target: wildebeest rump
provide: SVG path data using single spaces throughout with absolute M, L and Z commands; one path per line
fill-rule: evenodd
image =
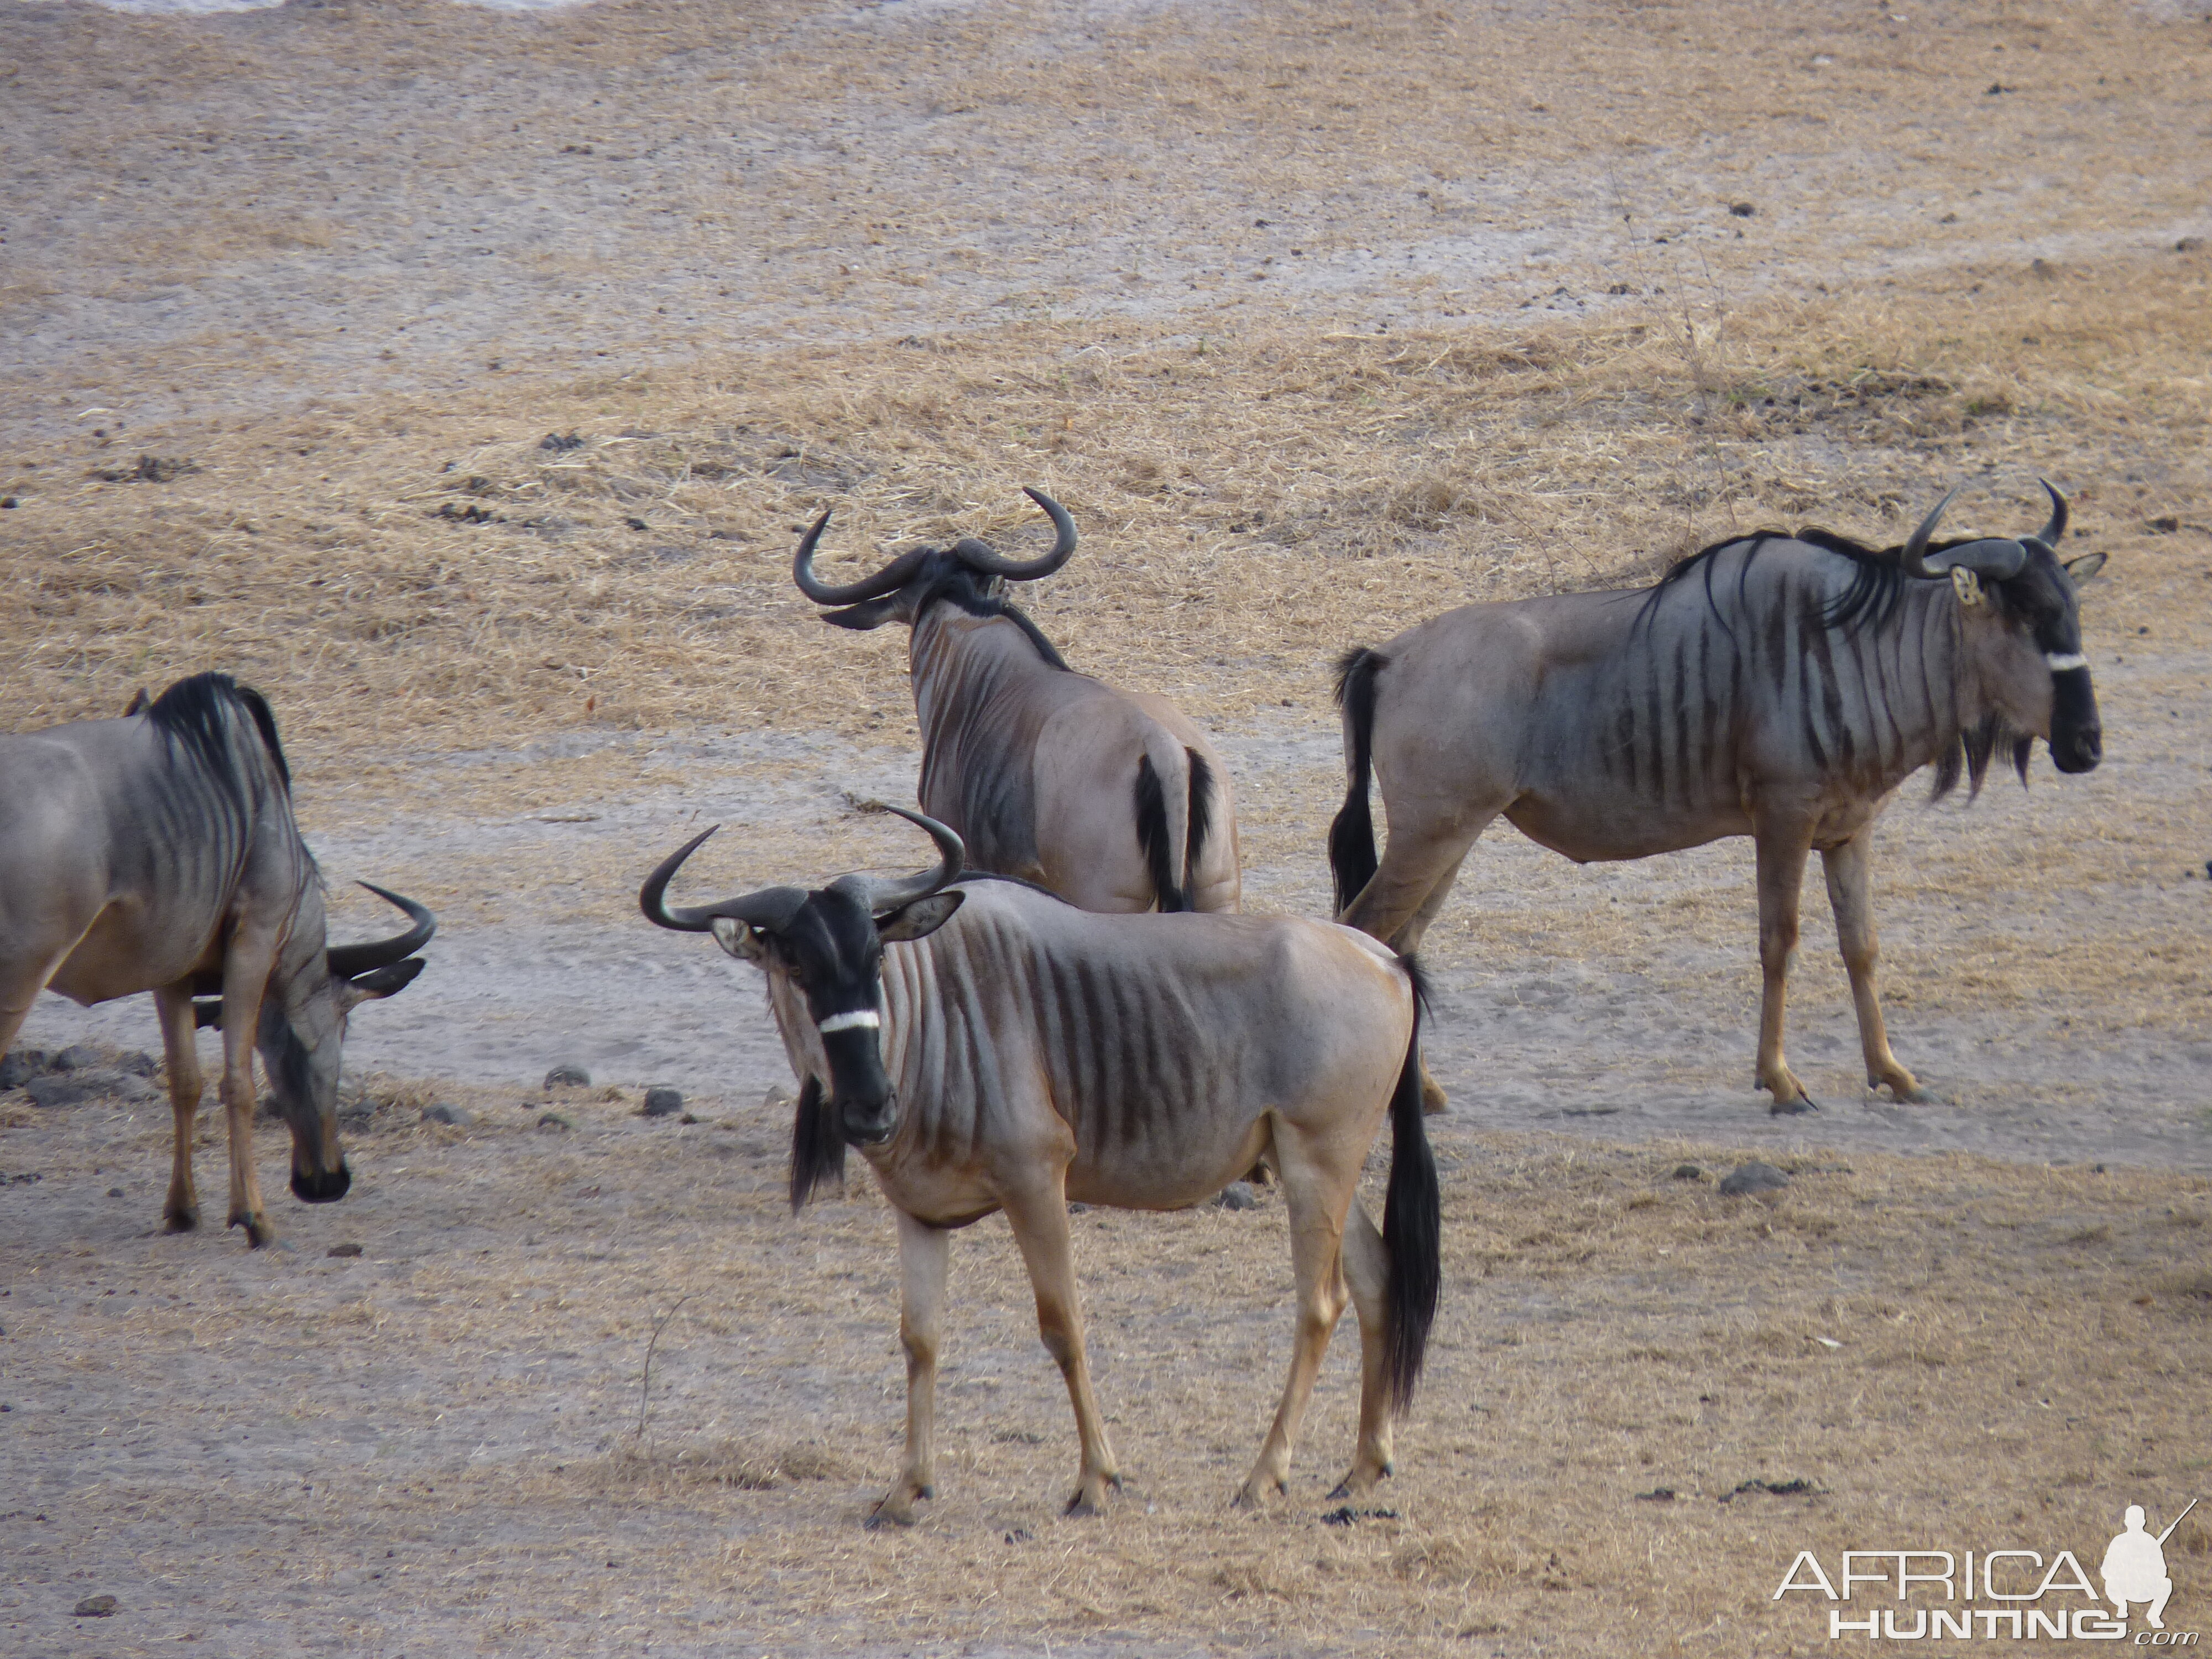
M 962 835 L 974 867 L 1034 880 L 1089 911 L 1232 910 L 1239 906 L 1240 868 L 1232 792 L 1218 753 L 1184 714 L 1164 697 L 1121 690 L 1071 670 L 1035 623 L 1003 597 L 1006 580 L 1036 580 L 1061 568 L 1077 546 L 1073 523 L 1058 502 L 1031 489 L 1028 492 L 1056 526 L 1054 550 L 1033 562 L 1006 559 L 978 540 L 963 539 L 949 549 L 912 548 L 873 576 L 834 586 L 813 574 L 814 551 L 830 516 L 826 511 L 804 536 L 794 558 L 793 580 L 836 627 L 868 630 L 896 619 L 910 626 L 910 678 L 924 747 L 917 796 L 922 809 Z
M 200 1218 L 190 1155 L 201 1085 L 194 1036 L 197 1024 L 222 1025 L 225 1060 L 219 1094 L 228 1113 L 231 1166 L 229 1220 L 258 1246 L 274 1237 L 252 1162 L 252 1054 L 258 1045 L 275 1098 L 294 1133 L 292 1191 L 306 1202 L 340 1199 L 350 1179 L 337 1137 L 337 1097 L 342 1039 L 349 1012 L 362 1000 L 390 995 L 413 980 L 436 921 L 425 908 L 380 888 L 370 889 L 408 913 L 411 927 L 390 939 L 326 949 L 322 878 L 292 817 L 289 771 L 266 700 L 219 672 L 183 679 L 129 715 L 0 738 L 0 1052 L 13 1040 L 38 994 L 47 988 L 86 1006 L 151 989 L 162 1027 L 175 1128 L 173 1176 L 163 1212 L 172 1231 L 193 1228 Z
M 1237 1501 L 1284 1489 L 1293 1438 L 1346 1294 L 1358 1312 L 1362 1346 L 1361 1425 L 1346 1490 L 1362 1492 L 1390 1471 L 1392 1414 L 1410 1399 L 1437 1301 L 1438 1193 L 1418 1097 L 1419 981 L 1411 964 L 1356 931 L 1304 918 L 1089 914 L 1023 882 L 960 872 L 960 840 L 941 823 L 903 811 L 939 841 L 939 867 L 895 884 L 848 874 L 814 891 L 784 886 L 700 908 L 669 908 L 665 890 L 704 834 L 665 859 L 642 887 L 641 907 L 659 926 L 705 932 L 767 973 L 771 1007 L 803 1087 L 793 1127 L 793 1204 L 842 1170 L 846 1144 L 858 1144 L 899 1218 L 909 1393 L 906 1466 L 877 1516 L 904 1522 L 933 1489 L 933 1394 L 950 1231 L 1003 1208 L 1031 1277 L 1043 1341 L 1062 1369 L 1076 1415 L 1082 1459 L 1071 1510 L 1095 1510 L 1120 1474 L 1091 1387 L 1070 1250 L 1068 1200 L 1145 1210 L 1200 1203 L 1267 1154 L 1279 1172 L 1288 1212 L 1299 1310 L 1290 1372 L 1275 1419 Z M 1383 1224 L 1377 1231 L 1354 1195 L 1363 1163 L 1387 1109 L 1395 1134 Z
M 2032 738 L 2044 737 L 2061 772 L 2084 772 L 2099 763 L 2102 738 L 2081 636 L 2075 584 L 2103 563 L 2101 553 L 2062 564 L 2054 554 L 2068 518 L 2064 499 L 2047 483 L 2052 516 L 2035 536 L 1929 544 L 1948 496 L 1902 546 L 1881 553 L 1823 532 L 1766 532 L 1711 545 L 1644 591 L 1571 594 L 1462 607 L 1344 659 L 1340 685 L 1349 789 L 1329 838 L 1341 919 L 1410 952 L 1439 910 L 1474 840 L 1501 814 L 1532 839 L 1579 862 L 1642 857 L 1741 834 L 1755 839 L 1765 992 L 1755 1076 L 1779 1113 L 1812 1108 L 1782 1053 L 1784 991 L 1807 854 L 1819 848 L 1856 1010 L 1869 1082 L 1906 1100 L 1926 1097 L 1887 1043 L 1875 988 L 1876 941 L 1869 899 L 1874 822 L 1908 774 L 1933 763 L 1939 796 L 1966 770 L 1977 791 L 1992 753 L 2008 748 L 2024 781 Z M 1368 806 L 1370 767 L 1382 792 L 1389 835 L 1378 864 Z

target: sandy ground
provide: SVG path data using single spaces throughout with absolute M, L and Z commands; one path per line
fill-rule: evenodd
M 420 983 L 354 1022 L 354 1194 L 335 1209 L 278 1203 L 289 1249 L 155 1233 L 169 1137 L 162 1108 L 0 1109 L 0 1636 L 27 1654 L 1230 1653 L 1826 1652 L 1814 1612 L 1768 1596 L 1797 1547 L 2100 1548 L 2127 1501 L 2169 1516 L 2203 1486 L 2212 1064 L 2207 325 L 2212 21 L 2201 5 L 1406 5 L 633 4 L 516 17 L 407 0 L 171 19 L 0 1 L 0 657 L 19 725 L 115 709 L 138 684 L 229 665 L 270 691 L 300 769 L 299 812 L 351 935 L 386 925 L 356 877 L 414 891 L 444 919 Z M 787 589 L 789 525 L 834 504 L 848 556 L 957 526 L 1033 534 L 1016 486 L 1042 478 L 1079 510 L 1088 550 L 1033 606 L 1075 661 L 1182 698 L 1236 769 L 1254 906 L 1317 913 L 1322 830 L 1342 790 L 1326 662 L 1460 599 L 1644 578 L 1668 552 L 1778 514 L 1890 535 L 1960 476 L 1979 518 L 2017 511 L 2039 470 L 2065 477 L 2109 571 L 2084 604 L 2108 747 L 2098 772 L 1923 808 L 1916 781 L 1884 823 L 1877 879 L 1893 1041 L 1948 1105 L 1869 1101 L 1817 881 L 1793 988 L 1790 1054 L 1825 1111 L 1776 1121 L 1748 1085 L 1758 987 L 1748 846 L 1582 870 L 1498 830 L 1433 933 L 1448 1304 L 1384 1514 L 1322 1521 L 1352 1424 L 1348 1332 L 1330 1359 L 1289 1502 L 1250 1519 L 1222 1510 L 1270 1409 L 1289 1333 L 1281 1207 L 1079 1220 L 1095 1355 L 1133 1490 L 1103 1525 L 1059 1520 L 1073 1438 L 1004 1226 L 986 1221 L 956 1249 L 943 1497 L 911 1535 L 859 1531 L 895 1455 L 900 1395 L 890 1218 L 862 1184 L 794 1223 L 781 1200 L 786 1072 L 750 973 L 635 916 L 635 882 L 696 823 L 729 823 L 690 878 L 732 888 L 914 860 L 907 832 L 850 813 L 846 794 L 906 796 L 914 765 L 897 641 L 828 635 Z M 143 999 L 87 1012 L 47 998 L 23 1040 L 156 1046 Z M 2212 1530 L 2176 1534 L 2177 1628 L 2212 1623 Z M 1756 1153 L 1793 1174 L 1773 1206 L 1719 1199 L 1711 1176 Z M 682 1087 L 696 1123 L 635 1116 L 641 1085 Z M 145 453 L 199 465 L 161 483 L 100 478 Z M 550 1097 L 537 1082 L 556 1060 L 586 1064 L 594 1088 Z M 202 1119 L 201 1190 L 220 1194 L 223 1154 Z

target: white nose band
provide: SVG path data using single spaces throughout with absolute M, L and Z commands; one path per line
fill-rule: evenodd
M 825 1036 L 850 1029 L 878 1029 L 881 1022 L 878 1012 L 872 1010 L 855 1010 L 837 1014 L 818 1022 L 818 1030 Z
M 2047 653 L 2045 658 L 2049 669 L 2055 673 L 2087 667 L 2087 659 L 2085 655 L 2078 653 L 2063 654 L 2058 653 Z

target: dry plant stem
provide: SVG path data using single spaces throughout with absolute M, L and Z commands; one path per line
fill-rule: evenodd
M 691 1297 L 686 1294 L 654 1321 L 641 1367 L 640 1415 L 635 1438 L 641 1443 L 646 1431 L 649 1408 L 649 1392 L 653 1357 L 659 1337 L 665 1327 Z

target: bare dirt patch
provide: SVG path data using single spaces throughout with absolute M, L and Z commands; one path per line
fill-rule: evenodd
M 1 1623 L 39 1652 L 141 1652 L 190 1636 L 233 1652 L 1035 1651 L 1767 1652 L 1820 1647 L 1814 1615 L 1766 1599 L 1798 1547 L 2100 1547 L 2129 1500 L 2171 1514 L 2200 1484 L 2208 1110 L 2207 500 L 2207 21 L 2199 7 L 1437 7 L 609 6 L 532 17 L 358 1 L 190 20 L 15 3 L 0 21 L 0 161 L 13 182 L 0 247 L 0 657 L 13 726 L 118 711 L 137 686 L 222 666 L 270 693 L 295 754 L 302 820 L 330 871 L 416 890 L 446 917 L 421 984 L 355 1022 L 356 1192 L 335 1210 L 286 1209 L 290 1254 L 154 1236 L 168 1114 L 0 1099 Z M 1082 1217 L 1079 1245 L 1103 1389 L 1137 1489 L 1103 1525 L 1060 1522 L 1067 1419 L 1002 1226 L 987 1222 L 958 1250 L 944 1497 L 910 1537 L 855 1530 L 891 1465 L 899 1410 L 890 1223 L 864 1189 L 795 1224 L 781 1210 L 781 1060 L 747 978 L 635 916 L 636 879 L 697 821 L 729 821 L 698 873 L 737 886 L 911 858 L 841 797 L 910 788 L 914 737 L 898 640 L 823 630 L 787 575 L 794 528 L 828 506 L 838 559 L 952 532 L 1034 537 L 1024 483 L 1071 506 L 1085 549 L 1032 608 L 1076 665 L 1182 698 L 1237 767 L 1253 902 L 1315 913 L 1326 902 L 1320 834 L 1341 789 L 1327 686 L 1333 655 L 1463 599 L 1638 581 L 1716 535 L 1803 520 L 1890 538 L 1961 477 L 1960 520 L 2001 532 L 2035 520 L 2039 471 L 2073 495 L 2081 550 L 2112 554 L 2084 610 L 2108 738 L 2099 772 L 1890 816 L 1878 872 L 1894 1040 L 1948 1108 L 1869 1104 L 1816 899 L 1792 1000 L 1792 1054 L 1827 1113 L 1778 1127 L 1748 1089 L 1757 976 L 1747 848 L 1582 871 L 1500 832 L 1432 934 L 1451 1286 L 1434 1370 L 1378 1515 L 1324 1524 L 1352 1407 L 1346 1352 L 1331 1362 L 1289 1505 L 1254 1520 L 1223 1512 L 1279 1385 L 1289 1285 L 1278 1212 Z M 150 1011 L 47 1004 L 26 1036 L 155 1044 Z M 1669 1175 L 1755 1153 L 1794 1172 L 1773 1208 Z M 599 1079 L 543 1130 L 544 1068 L 575 1058 Z M 2174 1614 L 2196 1620 L 2212 1567 L 2184 1529 Z M 640 1120 L 637 1085 L 667 1082 L 702 1122 Z M 664 1330 L 642 1435 L 638 1371 L 654 1319 Z

